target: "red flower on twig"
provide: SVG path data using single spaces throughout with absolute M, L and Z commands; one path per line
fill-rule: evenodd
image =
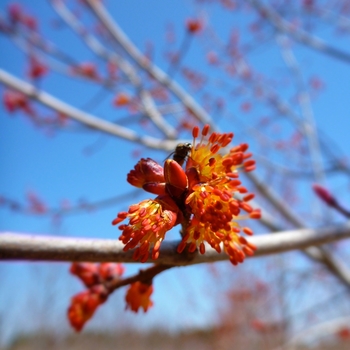
M 241 219 L 260 219 L 260 211 L 252 208 L 248 203 L 255 195 L 248 192 L 239 179 L 239 170 L 251 171 L 255 169 L 255 161 L 250 159 L 252 154 L 247 152 L 248 144 L 242 144 L 230 149 L 228 153 L 221 155 L 220 150 L 226 148 L 233 138 L 233 133 L 213 133 L 209 135 L 209 127 L 207 124 L 202 131 L 199 143 L 199 127 L 194 127 L 193 132 L 193 144 L 179 144 L 174 155 L 174 159 L 167 159 L 163 167 L 150 158 L 140 160 L 130 172 L 127 177 L 128 182 L 135 186 L 158 195 L 155 199 L 148 199 L 131 206 L 127 212 L 120 212 L 111 224 L 116 225 L 127 219 L 129 223 L 118 225 L 122 233 L 119 238 L 125 245 L 124 250 L 135 249 L 133 259 L 145 262 L 150 258 L 155 259 L 159 257 L 161 244 L 165 237 L 167 231 L 178 224 L 182 224 L 184 229 L 182 241 L 177 249 L 180 254 L 188 244 L 188 252 L 193 252 L 198 248 L 200 253 L 205 254 L 205 241 L 218 252 L 225 251 L 234 265 L 243 262 L 246 255 L 253 255 L 256 247 L 245 238 L 242 233 L 249 236 L 254 233 L 250 228 L 246 227 L 241 228 L 237 222 Z M 233 194 L 244 194 L 242 199 L 235 198 Z M 185 170 L 181 167 L 185 161 Z
M 150 297 L 153 292 L 153 284 L 147 284 L 137 281 L 131 285 L 127 292 L 125 299 L 127 304 L 126 309 L 130 308 L 134 312 L 138 312 L 139 308 L 143 308 L 144 312 L 147 312 L 148 309 L 153 306 L 153 302 L 150 299 Z

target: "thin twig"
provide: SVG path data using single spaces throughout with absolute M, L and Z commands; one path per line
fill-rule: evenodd
M 0 69 L 0 82 L 11 88 L 16 90 L 24 94 L 29 97 L 38 101 L 50 108 L 91 128 L 134 142 L 139 143 L 150 148 L 172 151 L 176 146 L 179 141 L 162 140 L 147 136 L 141 136 L 132 130 L 112 123 L 94 116 L 70 105 L 47 93 L 36 88 L 35 86 L 15 77 L 4 70 Z
M 303 76 L 293 50 L 291 49 L 286 36 L 278 35 L 276 39 L 281 48 L 282 56 L 287 66 L 291 71 L 296 83 L 299 97 L 298 99 L 304 124 L 304 134 L 308 142 L 310 159 L 315 181 L 320 184 L 325 184 L 325 171 L 322 163 L 322 159 L 320 145 L 314 114 L 312 108 L 310 96 L 305 85 Z M 316 209 L 321 215 L 322 206 L 317 202 L 314 209 Z M 324 209 L 322 214 L 326 217 L 329 217 L 329 212 Z
M 89 33 L 86 29 L 68 9 L 61 0 L 52 0 L 51 3 L 55 10 L 74 32 L 76 32 L 86 45 L 90 49 L 98 56 L 103 58 L 108 62 L 114 62 L 124 73 L 139 92 L 141 100 L 143 104 L 143 110 L 152 121 L 168 138 L 172 139 L 176 138 L 176 131 L 170 124 L 166 123 L 156 106 L 150 93 L 142 87 L 142 83 L 133 67 L 129 63 L 114 52 L 107 50 L 96 37 Z
M 111 35 L 112 37 L 136 63 L 162 85 L 168 88 L 192 113 L 201 123 L 205 124 L 207 123 L 212 124 L 212 119 L 202 107 L 197 104 L 195 100 L 163 71 L 149 61 L 136 47 L 129 39 L 113 19 L 100 2 L 92 0 L 86 0 L 86 2 L 90 7 L 96 16 Z M 212 129 L 216 129 L 215 124 Z
M 271 7 L 265 6 L 261 1 L 255 0 L 249 0 L 250 3 L 268 20 L 270 24 L 274 26 L 276 30 L 289 35 L 295 40 L 317 51 L 342 61 L 349 64 L 350 62 L 350 53 L 343 51 L 332 46 L 328 44 L 321 39 L 315 36 L 310 34 L 303 30 L 298 28 L 294 25 L 286 20 L 282 17 Z
M 139 281 L 145 283 L 150 283 L 154 277 L 166 270 L 170 269 L 171 268 L 176 266 L 172 265 L 167 265 L 157 264 L 145 269 L 141 269 L 138 273 L 128 277 L 119 279 L 116 279 L 109 283 L 107 281 L 106 286 L 107 288 L 109 293 L 111 293 L 115 290 L 121 287 L 126 286 L 135 282 Z
M 248 178 L 252 181 L 257 188 L 271 204 L 275 207 L 284 218 L 296 227 L 302 229 L 304 228 L 304 224 L 301 218 L 296 215 L 285 202 L 281 200 L 279 196 L 270 188 L 267 187 L 264 183 L 260 181 L 256 175 L 250 172 L 246 174 Z M 350 272 L 341 262 L 336 260 L 327 249 L 328 248 L 320 246 L 318 247 L 308 247 L 304 250 L 305 254 L 314 260 L 324 263 L 328 270 L 335 274 L 342 282 L 348 284 L 350 281 Z M 350 283 L 348 286 L 350 287 Z

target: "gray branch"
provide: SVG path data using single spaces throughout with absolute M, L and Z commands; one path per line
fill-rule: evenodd
M 78 34 L 85 44 L 98 56 L 108 61 L 116 63 L 119 68 L 123 71 L 130 81 L 136 88 L 139 92 L 143 110 L 157 127 L 164 133 L 167 138 L 171 139 L 175 139 L 177 135 L 176 130 L 168 123 L 164 119 L 160 113 L 150 93 L 143 88 L 141 79 L 138 76 L 136 72 L 128 62 L 114 52 L 106 49 L 97 38 L 90 34 L 86 29 L 68 9 L 62 0 L 52 0 L 51 3 L 55 10 L 73 31 Z
M 288 34 L 295 40 L 302 44 L 306 45 L 312 49 L 342 61 L 346 63 L 350 63 L 350 53 L 336 48 L 330 45 L 320 38 L 310 34 L 303 30 L 298 28 L 294 25 L 286 20 L 282 17 L 271 7 L 265 6 L 262 1 L 254 0 L 249 0 L 250 3 L 261 13 L 268 19 L 272 26 L 274 26 L 277 31 Z
M 18 91 L 52 109 L 93 129 L 108 133 L 115 136 L 134 142 L 142 144 L 147 147 L 155 149 L 168 150 L 172 150 L 176 147 L 177 141 L 162 140 L 147 136 L 140 136 L 132 130 L 115 124 L 111 122 L 101 119 L 72 106 L 51 95 L 50 94 L 38 89 L 33 85 L 15 77 L 2 69 L 0 69 L 0 82 L 13 89 Z
M 215 131 L 216 127 L 208 113 L 200 106 L 196 102 L 193 97 L 189 94 L 178 84 L 173 80 L 163 71 L 147 59 L 136 47 L 118 25 L 100 2 L 90 0 L 86 0 L 87 5 L 88 4 L 95 15 L 104 26 L 118 45 L 123 49 L 128 56 L 138 64 L 141 68 L 147 72 L 156 80 L 161 84 L 166 87 L 183 103 L 185 107 L 189 109 L 198 120 L 204 124 L 209 123 Z
M 123 252 L 124 245 L 117 240 L 53 237 L 5 232 L 0 235 L 0 260 L 58 261 L 88 261 L 101 262 L 105 261 L 131 263 L 135 262 L 132 258 L 133 251 Z M 258 248 L 254 256 L 258 257 L 306 248 L 312 246 L 333 242 L 344 239 L 350 238 L 350 220 L 342 225 L 316 229 L 303 229 L 276 233 L 272 235 L 268 234 L 249 238 L 250 242 L 254 243 Z M 228 256 L 224 253 L 219 254 L 208 246 L 204 255 L 198 253 L 188 254 L 178 254 L 176 250 L 180 241 L 164 241 L 162 245 L 159 259 L 155 261 L 150 260 L 147 262 L 155 262 L 161 264 L 181 266 L 227 260 Z M 350 278 L 348 282 L 350 286 Z

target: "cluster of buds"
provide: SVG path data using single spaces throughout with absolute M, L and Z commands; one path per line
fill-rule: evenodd
M 23 111 L 23 112 L 32 117 L 34 117 L 34 111 L 27 96 L 20 92 L 9 90 L 5 90 L 4 94 L 3 95 L 3 103 L 6 109 L 9 113 L 13 113 L 19 110 Z
M 27 14 L 25 10 L 18 3 L 13 3 L 8 6 L 6 16 L 7 14 L 7 22 L 0 20 L 0 30 L 7 31 L 11 31 L 21 25 L 26 29 L 33 30 L 33 31 L 37 30 L 38 25 L 37 24 L 37 20 L 32 16 Z
M 156 198 L 144 200 L 137 204 L 131 205 L 128 211 L 119 213 L 111 224 L 117 225 L 122 232 L 119 238 L 125 245 L 124 250 L 134 249 L 133 258 L 137 261 L 146 262 L 150 257 L 154 260 L 159 257 L 161 244 L 167 232 L 178 224 L 182 225 L 182 240 L 177 249 L 179 254 L 187 248 L 189 252 L 199 251 L 203 255 L 206 249 L 205 242 L 218 252 L 224 250 L 233 265 L 243 262 L 245 256 L 254 254 L 256 247 L 245 238 L 242 233 L 250 236 L 254 232 L 248 227 L 240 227 L 237 221 L 241 219 L 260 219 L 260 211 L 251 207 L 248 203 L 255 195 L 248 192 L 239 179 L 239 169 L 249 172 L 255 169 L 255 162 L 250 159 L 253 154 L 247 153 L 248 145 L 242 144 L 230 149 L 225 155 L 218 152 L 226 148 L 232 140 L 233 133 L 209 133 L 209 126 L 205 125 L 201 132 L 197 126 L 192 129 L 193 142 L 180 144 L 176 148 L 172 159 L 167 159 L 163 167 L 150 158 L 142 158 L 129 173 L 126 178 L 130 184 L 156 195 Z M 152 278 L 160 271 L 154 269 L 146 276 L 120 280 L 124 270 L 121 264 L 105 263 L 98 264 L 88 263 L 73 263 L 70 271 L 82 281 L 87 289 L 73 297 L 68 312 L 69 321 L 76 331 L 80 331 L 96 310 L 116 288 L 129 285 L 126 295 L 126 308 L 136 312 L 141 308 L 145 313 L 153 304 L 150 298 L 153 292 Z M 128 223 L 121 223 L 127 219 Z
M 37 58 L 33 56 L 30 56 L 29 61 L 28 76 L 33 79 L 39 79 L 44 76 L 48 73 L 48 67 L 44 64 Z
M 336 197 L 326 188 L 321 185 L 317 184 L 312 185 L 314 191 L 319 198 L 330 207 L 331 207 L 336 210 L 347 218 L 350 218 L 350 211 L 342 205 L 340 203 Z
M 126 308 L 136 313 L 141 307 L 145 312 L 154 304 L 150 299 L 153 292 L 152 277 L 142 281 L 135 279 L 131 282 L 130 279 L 122 280 L 121 277 L 124 273 L 124 269 L 123 265 L 115 263 L 75 263 L 71 264 L 70 272 L 81 280 L 87 289 L 73 296 L 68 311 L 68 318 L 71 325 L 77 332 L 81 331 L 88 320 L 92 318 L 97 308 L 106 301 L 111 293 L 117 288 L 129 284 L 129 288 L 126 293 L 125 299 L 126 303 Z
M 100 81 L 102 79 L 101 78 L 97 70 L 97 68 L 95 64 L 90 62 L 84 62 L 72 67 L 72 73 L 86 78 L 92 80 L 96 81 Z
M 199 19 L 191 18 L 186 21 L 186 28 L 189 33 L 194 34 L 200 32 L 203 28 L 203 22 Z
M 209 133 L 209 125 L 205 125 L 201 132 L 198 127 L 193 127 L 193 143 L 180 144 L 176 148 L 173 159 L 167 159 L 163 167 L 152 159 L 141 159 L 127 177 L 128 183 L 157 195 L 156 199 L 149 199 L 130 206 L 128 212 L 120 212 L 111 224 L 118 226 L 122 232 L 119 238 L 125 245 L 124 250 L 134 249 L 133 259 L 145 262 L 151 257 L 154 261 L 159 257 L 160 247 L 167 231 L 179 224 L 183 226 L 182 240 L 178 248 L 179 253 L 183 252 L 187 245 L 189 253 L 198 250 L 201 254 L 205 253 L 205 241 L 219 253 L 223 250 L 227 253 L 232 264 L 236 265 L 244 260 L 245 256 L 254 254 L 256 247 L 245 238 L 242 233 L 250 236 L 254 232 L 248 227 L 240 227 L 237 221 L 243 219 L 260 219 L 260 210 L 254 209 L 247 203 L 255 197 L 240 183 L 238 170 L 242 169 L 247 172 L 255 170 L 255 161 L 251 159 L 252 153 L 247 153 L 248 145 L 242 144 L 231 149 L 223 156 L 219 151 L 227 147 L 232 140 L 233 133 Z M 126 219 L 130 220 L 126 224 L 119 224 Z
M 114 290 L 111 287 L 113 283 L 119 281 L 124 272 L 124 268 L 121 264 L 111 263 L 102 263 L 98 264 L 90 263 L 73 263 L 70 268 L 70 272 L 81 280 L 87 289 L 79 293 L 72 297 L 70 306 L 68 310 L 68 318 L 72 327 L 77 331 L 80 331 L 88 320 L 92 317 L 97 308 L 106 301 L 109 295 Z
M 126 299 L 126 308 L 131 310 L 136 313 L 138 312 L 139 308 L 143 308 L 144 312 L 147 312 L 148 309 L 154 305 L 150 298 L 153 292 L 153 287 L 152 282 L 148 283 L 138 281 L 131 284 L 126 294 L 125 301 Z
M 123 92 L 116 95 L 114 100 L 113 103 L 115 106 L 120 107 L 125 106 L 129 104 L 131 100 L 130 96 L 126 93 L 123 93 Z

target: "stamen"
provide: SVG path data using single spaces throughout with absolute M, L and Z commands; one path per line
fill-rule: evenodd
M 252 256 L 254 255 L 254 251 L 252 250 L 248 247 L 247 246 L 243 246 L 242 249 L 244 253 L 248 256 Z
M 195 126 L 192 131 L 192 135 L 194 139 L 198 137 L 199 133 L 199 127 L 197 126 Z
M 128 213 L 131 214 L 139 210 L 140 206 L 139 204 L 133 204 L 135 205 L 131 205 L 129 208 Z
M 241 181 L 237 179 L 233 180 L 232 179 L 229 183 L 229 185 L 232 189 L 232 187 L 236 187 L 241 184 Z M 238 191 L 238 188 L 237 189 Z
M 222 165 L 226 167 L 229 167 L 233 165 L 233 159 L 231 158 L 226 158 L 222 161 Z
M 252 219 L 260 219 L 261 217 L 261 211 L 259 210 L 255 210 L 249 214 L 249 217 Z
M 242 230 L 244 233 L 250 236 L 254 235 L 253 234 L 253 230 L 248 227 L 244 227 Z
M 221 147 L 217 144 L 214 144 L 211 148 L 210 150 L 212 154 L 214 154 L 218 152 L 220 148 Z
M 210 127 L 207 123 L 203 128 L 202 130 L 202 134 L 203 136 L 207 136 L 207 135 L 209 131 Z
M 189 252 L 192 253 L 196 250 L 197 247 L 195 242 L 191 242 L 191 243 L 188 249 Z
M 255 197 L 255 194 L 251 193 L 252 194 L 249 194 L 243 197 L 243 201 L 247 202 L 251 200 Z
M 154 260 L 158 259 L 159 255 L 160 255 L 160 252 L 158 251 L 154 251 L 153 249 L 152 256 L 153 261 Z
M 219 137 L 217 133 L 213 132 L 209 138 L 209 143 L 215 143 L 217 141 L 218 137 Z
M 116 218 L 112 221 L 112 225 L 116 225 L 123 221 L 125 219 L 121 218 L 118 217 Z
M 253 154 L 251 153 L 245 153 L 243 156 L 244 159 L 246 159 L 250 158 Z
M 248 204 L 244 202 L 239 202 L 239 204 L 240 208 L 241 208 L 247 212 L 250 213 L 253 211 L 252 207 Z
M 227 176 L 231 178 L 238 178 L 239 176 L 238 172 L 234 173 L 233 172 L 230 172 L 226 173 L 226 177 Z
M 256 169 L 256 167 L 254 164 L 253 166 L 247 167 L 243 170 L 245 170 L 245 172 L 250 172 Z
M 241 144 L 240 147 L 241 151 L 244 152 L 249 148 L 249 145 L 245 143 L 243 144 Z
M 241 187 L 237 187 L 237 191 L 242 194 L 245 193 L 249 192 L 248 191 L 244 186 L 239 186 Z
M 140 262 L 144 263 L 145 262 L 148 260 L 149 255 L 149 251 L 146 251 L 146 253 L 144 255 L 140 256 Z
M 181 243 L 179 245 L 177 249 L 177 252 L 180 254 L 183 252 L 186 246 L 186 241 L 183 239 Z
M 243 165 L 245 168 L 249 167 L 253 165 L 255 165 L 255 161 L 253 160 L 249 160 L 245 162 L 244 161 Z
M 196 240 L 198 240 L 200 237 L 200 232 L 199 231 L 195 231 L 193 235 L 193 239 Z

